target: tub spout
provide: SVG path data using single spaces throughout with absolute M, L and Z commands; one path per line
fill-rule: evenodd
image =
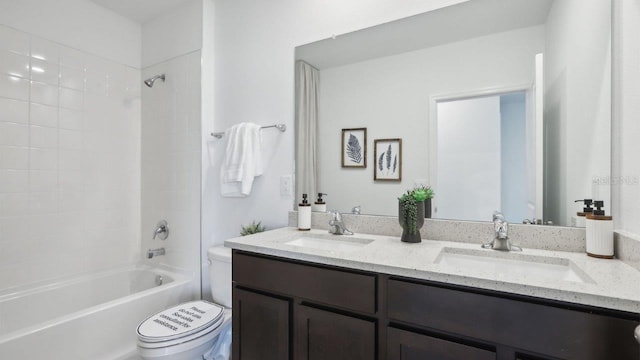
M 155 256 L 165 255 L 165 248 L 159 248 L 157 249 L 149 249 L 147 255 L 149 260 Z

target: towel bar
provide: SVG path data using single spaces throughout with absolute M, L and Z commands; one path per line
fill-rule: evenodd
M 285 124 L 273 124 L 275 125 L 262 126 L 261 129 L 270 128 L 276 128 L 282 132 L 285 132 L 287 127 L 286 126 Z M 211 137 L 212 136 L 219 139 L 223 137 L 224 133 L 225 132 L 214 132 L 216 133 L 211 133 Z

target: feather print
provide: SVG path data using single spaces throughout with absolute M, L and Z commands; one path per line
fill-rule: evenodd
M 378 163 L 379 170 L 382 171 L 383 169 L 383 162 L 385 153 L 382 153 L 379 158 Z
M 389 144 L 388 149 L 386 153 L 386 168 L 389 170 L 391 168 L 391 164 L 392 148 L 391 144 Z
M 346 149 L 346 153 L 348 157 L 352 162 L 360 164 L 362 160 L 362 149 L 358 140 L 357 137 L 350 133 L 349 139 L 347 143 Z
M 395 173 L 397 168 L 397 164 L 398 156 L 397 153 L 394 158 L 393 167 L 393 172 L 391 173 Z

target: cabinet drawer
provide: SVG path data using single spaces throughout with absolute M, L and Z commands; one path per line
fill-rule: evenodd
M 376 276 L 316 266 L 305 265 L 241 253 L 234 251 L 232 260 L 233 274 L 233 281 L 239 285 L 306 299 L 319 303 L 365 313 L 376 313 Z
M 465 359 L 466 360 L 495 360 L 496 356 L 495 352 L 469 346 L 424 335 L 394 328 L 387 328 L 387 360 L 419 360 L 428 359 L 451 360 Z
M 388 314 L 390 319 L 418 325 L 423 327 L 469 337 L 493 343 L 506 344 L 512 347 L 566 359 L 639 359 L 640 349 L 631 335 L 636 321 L 518 300 L 396 280 L 388 280 Z

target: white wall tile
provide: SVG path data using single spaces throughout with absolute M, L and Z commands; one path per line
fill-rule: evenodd
M 75 110 L 83 110 L 83 94 L 81 91 L 70 89 L 60 88 L 59 93 L 60 99 L 60 107 Z
M 82 139 L 82 132 L 77 130 L 73 130 L 59 129 L 59 149 L 77 150 L 81 150 L 83 142 Z
M 29 188 L 29 175 L 28 171 L 24 170 L 20 170 L 0 169 L 0 192 L 7 193 L 15 193 L 28 192 Z
M 76 68 L 64 66 L 60 66 L 60 86 L 62 87 L 74 89 L 79 90 L 83 90 L 85 85 L 84 72 L 84 68 Z
M 58 127 L 58 108 L 54 106 L 50 106 L 33 103 L 30 106 L 30 125 L 36 125 L 50 127 Z
M 25 147 L 20 147 L 0 146 L 0 168 L 6 169 L 27 170 L 29 167 L 29 148 Z
M 0 145 L 17 146 L 29 146 L 29 128 L 27 125 L 23 124 L 8 123 L 0 122 Z
M 53 42 L 34 36 L 31 40 L 31 55 L 34 59 L 39 60 L 44 60 L 52 63 L 59 64 L 59 45 Z
M 29 120 L 29 112 L 28 103 L 24 101 L 13 100 L 11 99 L 0 98 L 0 121 L 5 122 L 22 123 L 26 124 Z
M 28 34 L 3 26 L 0 26 L 0 49 L 24 55 L 29 56 L 30 52 L 30 39 Z
M 58 172 L 54 170 L 50 170 L 46 171 L 42 170 L 31 170 L 29 178 L 29 191 L 34 192 L 54 192 L 58 190 Z
M 28 101 L 29 99 L 29 80 L 23 79 L 19 77 L 4 74 L 0 74 L 0 97 L 8 98 L 12 99 Z
M 0 217 L 3 216 L 7 217 L 10 216 L 21 216 L 29 214 L 29 193 L 11 193 L 9 194 L 0 194 Z
M 51 149 L 31 148 L 29 152 L 30 159 L 29 168 L 32 170 L 56 170 L 58 166 L 58 149 Z
M 82 130 L 82 112 L 69 109 L 59 109 L 59 128 L 63 129 L 78 130 Z
M 41 192 L 37 193 L 29 193 L 29 212 L 32 214 L 39 214 L 56 213 L 58 209 L 58 192 Z M 39 227 L 33 227 L 36 228 L 41 228 Z
M 31 125 L 30 128 L 30 136 L 29 143 L 32 148 L 58 148 L 58 132 L 57 128 L 46 127 Z
M 34 38 L 31 44 L 34 56 L 29 59 L 30 35 L 0 26 L 0 265 L 0 288 L 75 273 L 82 273 L 133 261 L 140 256 L 140 88 L 140 71 L 39 38 Z M 85 90 L 85 65 L 91 69 L 93 92 Z M 21 267 L 19 275 L 4 266 L 8 262 Z M 122 237 L 115 242 L 106 233 L 117 234 Z M 24 78 L 2 74 L 19 71 Z M 5 259 L 4 254 L 10 254 L 10 259 Z M 123 235 L 135 233 L 135 237 Z
M 58 106 L 58 89 L 57 85 L 52 85 L 44 83 L 37 82 L 31 81 L 31 102 L 47 105 L 54 106 Z
M 0 73 L 17 76 L 24 78 L 29 78 L 29 57 L 8 51 L 0 50 Z
M 69 150 L 61 148 L 58 153 L 59 159 L 58 165 L 60 170 L 80 170 L 84 169 L 85 157 L 86 154 L 79 150 Z
M 57 86 L 59 82 L 59 66 L 55 63 L 39 60 L 35 58 L 32 58 L 31 63 L 31 79 L 35 81 L 46 83 L 52 85 Z
M 71 68 L 84 71 L 85 67 L 86 59 L 87 55 L 81 51 L 68 47 L 61 45 L 59 49 L 59 63 L 61 67 Z

